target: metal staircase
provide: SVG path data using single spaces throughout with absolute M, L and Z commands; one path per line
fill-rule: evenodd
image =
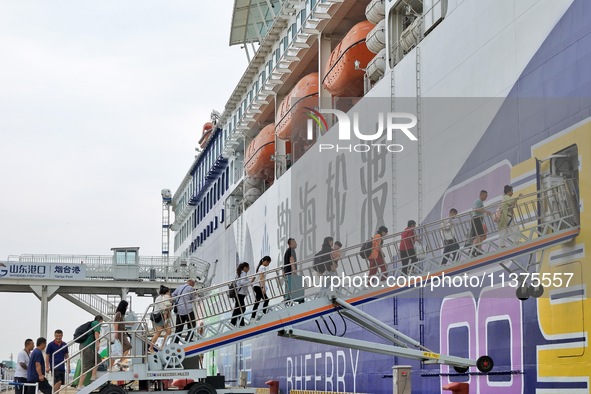
M 121 298 L 112 296 L 107 296 L 108 300 L 99 295 L 93 294 L 71 294 L 59 293 L 62 297 L 94 316 L 99 315 L 106 317 L 114 315 L 117 305 Z M 129 309 L 132 310 L 131 306 L 132 298 L 128 296 L 127 300 L 130 306 Z
M 519 200 L 514 209 L 514 220 L 509 229 L 512 235 L 507 247 L 501 247 L 500 231 L 490 215 L 484 219 L 488 231 L 486 240 L 475 246 L 469 237 L 472 220 L 470 212 L 456 216 L 454 229 L 459 248 L 454 254 L 443 255 L 444 246 L 440 221 L 419 226 L 414 230 L 422 246 L 418 261 L 403 268 L 399 260 L 400 233 L 383 237 L 382 251 L 387 265 L 386 279 L 369 275 L 368 262 L 360 256 L 360 245 L 342 249 L 336 276 L 320 275 L 314 270 L 314 258 L 298 262 L 296 277 L 303 277 L 302 289 L 294 289 L 291 295 L 284 292 L 282 268 L 266 271 L 266 286 L 270 304 L 266 314 L 251 320 L 244 326 L 234 327 L 230 322 L 235 303 L 228 296 L 228 282 L 196 290 L 195 312 L 203 324 L 172 335 L 157 353 L 148 355 L 149 371 L 179 369 L 184 358 L 196 356 L 207 351 L 273 331 L 282 336 L 417 359 L 426 363 L 451 365 L 459 372 L 466 372 L 470 366 L 477 366 L 482 373 L 492 370 L 493 362 L 487 355 L 475 360 L 441 354 L 426 348 L 410 337 L 384 324 L 360 310 L 358 306 L 406 292 L 419 287 L 428 287 L 434 281 L 463 274 L 479 276 L 484 268 L 496 270 L 507 265 L 510 260 L 517 261 L 530 255 L 528 270 L 532 272 L 539 269 L 539 255 L 547 248 L 572 241 L 579 233 L 578 213 L 579 207 L 572 183 L 565 183 L 524 196 Z M 290 326 L 335 312 L 392 343 L 387 345 L 349 339 L 295 329 Z M 250 294 L 245 301 L 246 306 L 240 316 L 248 319 L 254 299 Z M 144 316 L 141 326 L 148 327 L 148 317 L 152 311 L 152 305 Z M 162 361 L 167 357 L 174 357 L 176 361 L 172 363 Z M 493 205 L 486 208 L 492 212 L 497 208 Z M 192 338 L 190 342 L 184 341 L 187 337 Z M 441 264 L 445 256 L 446 264 Z

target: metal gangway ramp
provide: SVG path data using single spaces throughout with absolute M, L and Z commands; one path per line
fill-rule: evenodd
M 538 269 L 545 249 L 553 246 L 570 242 L 579 234 L 579 207 L 574 182 L 567 182 L 523 196 L 514 207 L 514 221 L 508 229 L 510 235 L 505 239 L 506 247 L 501 247 L 500 231 L 491 214 L 483 219 L 487 228 L 487 239 L 475 246 L 469 236 L 472 223 L 470 211 L 455 217 L 454 230 L 459 247 L 454 253 L 443 254 L 444 246 L 441 227 L 443 220 L 418 226 L 414 229 L 423 247 L 417 261 L 403 268 L 399 262 L 401 233 L 385 236 L 381 247 L 388 267 L 387 280 L 369 279 L 364 286 L 340 286 L 336 289 L 314 285 L 321 279 L 333 280 L 327 275 L 319 275 L 314 269 L 314 258 L 298 261 L 296 274 L 304 277 L 302 288 L 286 294 L 282 267 L 266 271 L 266 292 L 270 302 L 266 313 L 249 320 L 255 300 L 252 294 L 247 295 L 244 311 L 238 316 L 247 320 L 247 325 L 235 327 L 231 322 L 231 315 L 235 308 L 233 300 L 227 295 L 231 281 L 196 290 L 194 310 L 199 321 L 195 328 L 187 328 L 172 334 L 156 353 L 146 354 L 150 371 L 183 369 L 182 362 L 185 358 L 194 357 L 211 350 L 273 331 L 281 336 L 422 360 L 428 364 L 444 364 L 452 366 L 460 373 L 466 372 L 470 366 L 476 366 L 482 373 L 492 370 L 493 362 L 487 355 L 475 360 L 442 354 L 424 347 L 419 342 L 361 311 L 357 306 L 404 293 L 442 277 L 475 272 L 496 263 L 511 272 L 535 273 Z M 336 311 L 346 318 L 388 341 L 390 345 L 350 339 L 292 328 L 296 324 L 316 319 Z M 338 278 L 370 278 L 368 261 L 360 257 L 361 244 L 343 249 L 337 270 Z M 85 388 L 83 392 L 88 392 L 111 379 L 107 376 Z M 149 327 L 149 317 L 155 305 L 151 305 L 144 315 L 142 326 Z M 486 206 L 493 213 L 500 203 Z M 389 277 L 404 283 L 388 284 Z M 539 288 L 531 295 L 540 296 Z M 528 287 L 524 280 L 523 287 Z

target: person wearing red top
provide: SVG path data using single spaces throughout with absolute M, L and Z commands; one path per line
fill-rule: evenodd
M 401 236 L 401 240 L 399 249 L 400 251 L 400 257 L 402 265 L 402 270 L 403 274 L 407 275 L 409 262 L 414 263 L 418 261 L 415 250 L 414 245 L 416 240 L 416 236 L 414 230 L 416 226 L 416 222 L 413 220 L 409 220 L 405 229 Z
M 387 270 L 384 259 L 384 254 L 381 249 L 383 241 L 383 237 L 388 233 L 388 229 L 384 226 L 380 226 L 376 234 L 372 238 L 372 250 L 370 256 L 368 257 L 369 263 L 369 275 L 372 276 L 376 275 L 379 269 L 381 276 L 381 280 L 386 280 L 385 274 Z

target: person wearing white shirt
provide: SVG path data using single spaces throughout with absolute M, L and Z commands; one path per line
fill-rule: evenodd
M 237 267 L 235 283 L 236 283 L 236 291 L 237 295 L 235 299 L 235 305 L 234 310 L 232 315 L 231 324 L 235 326 L 238 324 L 240 327 L 245 325 L 244 319 L 245 307 L 245 299 L 248 294 L 248 287 L 250 280 L 246 277 L 250 267 L 247 262 L 243 262 Z
M 24 346 L 24 349 L 19 352 L 17 356 L 17 364 L 14 376 L 14 381 L 17 383 L 27 383 L 27 374 L 31 351 L 34 349 L 35 345 L 33 339 L 26 339 Z M 15 385 L 15 394 L 22 394 L 24 390 L 22 385 Z
M 170 290 L 167 286 L 161 285 L 159 291 L 159 295 L 155 300 L 154 310 L 152 314 L 152 319 L 155 331 L 150 344 L 148 351 L 152 353 L 156 343 L 162 332 L 166 332 L 163 340 L 163 346 L 165 345 L 168 337 L 171 333 L 171 320 L 170 316 L 172 309 L 172 304 Z
M 454 225 L 454 219 L 458 212 L 455 208 L 451 208 L 449 212 L 448 218 L 441 223 L 441 227 L 443 238 L 445 248 L 444 246 L 442 265 L 446 265 L 449 259 L 453 262 L 456 260 L 457 252 L 455 252 L 459 249 L 459 245 L 455 237 Z
M 257 315 L 259 305 L 262 299 L 263 303 L 262 314 L 266 313 L 269 302 L 269 300 L 266 294 L 266 289 L 265 274 L 271 261 L 271 256 L 265 256 L 260 260 L 256 270 L 256 275 L 253 279 L 253 288 L 255 295 L 255 302 L 252 310 L 251 319 L 255 319 Z

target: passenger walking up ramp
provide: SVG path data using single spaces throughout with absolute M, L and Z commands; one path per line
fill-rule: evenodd
M 360 256 L 360 245 L 342 249 L 336 276 L 320 275 L 314 270 L 314 258 L 297 262 L 297 271 L 292 281 L 297 282 L 302 279 L 303 288 L 293 288 L 290 293 L 285 291 L 282 268 L 266 271 L 266 293 L 270 300 L 269 308 L 264 315 L 250 319 L 254 297 L 248 294 L 238 320 L 245 319 L 246 325 L 236 327 L 230 323 L 235 304 L 228 294 L 229 282 L 198 290 L 195 311 L 201 322 L 195 329 L 185 329 L 170 338 L 180 343 L 186 357 L 193 357 L 207 351 L 273 331 L 280 331 L 280 335 L 326 343 L 329 338 L 317 333 L 305 334 L 290 327 L 336 311 L 343 311 L 345 316 L 366 327 L 379 326 L 376 321 L 359 310 L 357 306 L 388 297 L 392 297 L 419 286 L 426 286 L 443 277 L 475 272 L 494 263 L 499 263 L 508 270 L 532 273 L 538 269 L 541 256 L 546 248 L 573 240 L 579 234 L 578 211 L 579 207 L 573 182 L 565 183 L 524 196 L 518 200 L 514 208 L 514 220 L 508 228 L 503 230 L 504 240 L 500 237 L 500 232 L 492 214 L 483 218 L 488 231 L 485 241 L 475 245 L 470 237 L 472 221 L 470 212 L 455 217 L 453 227 L 458 248 L 454 253 L 443 254 L 444 244 L 441 229 L 442 220 L 416 227 L 417 240 L 423 246 L 417 261 L 404 268 L 398 261 L 401 233 L 383 237 L 382 250 L 388 271 L 386 280 L 369 275 L 369 262 Z M 420 359 L 426 362 L 452 365 L 460 370 L 477 364 L 472 360 L 442 355 L 425 348 L 411 338 L 382 324 L 379 332 L 375 333 L 393 342 L 395 347 L 390 354 Z M 530 256 L 528 265 L 518 265 L 517 259 L 521 256 Z M 335 343 L 345 347 L 343 338 L 337 338 Z M 497 204 L 486 208 L 492 213 L 498 208 Z M 356 343 L 356 348 L 371 350 Z M 520 285 L 527 287 L 526 280 L 521 280 Z M 481 370 L 488 369 L 479 364 Z M 320 280 L 324 285 L 318 287 Z

